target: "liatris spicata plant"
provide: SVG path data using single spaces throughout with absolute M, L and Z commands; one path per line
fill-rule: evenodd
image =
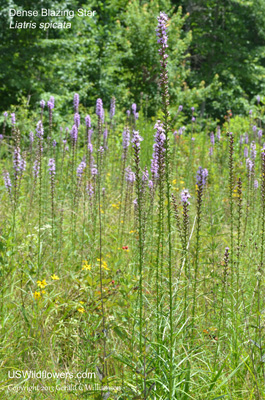
M 134 155 L 135 178 L 136 182 L 137 198 L 137 222 L 138 226 L 139 248 L 139 329 L 140 339 L 139 337 L 140 345 L 140 355 L 142 352 L 142 336 L 143 330 L 142 332 L 143 326 L 143 264 L 144 250 L 143 245 L 144 241 L 143 234 L 143 224 L 142 211 L 143 213 L 142 204 L 142 186 L 140 170 L 140 142 L 143 140 L 139 133 L 140 132 L 133 130 L 132 144 Z
M 198 276 L 199 261 L 200 243 L 201 221 L 202 205 L 203 195 L 205 188 L 207 180 L 208 174 L 208 170 L 201 167 L 198 168 L 196 179 L 196 183 L 197 205 L 197 219 L 196 240 L 195 257 L 194 284 L 193 296 L 192 315 L 192 333 L 194 336 L 194 322 L 196 306 L 196 296 Z
M 157 41 L 159 45 L 159 51 L 161 68 L 160 79 L 160 86 L 162 98 L 163 120 L 163 126 L 165 137 L 165 169 L 166 187 L 167 209 L 168 248 L 168 276 L 169 298 L 169 360 L 169 399 L 171 400 L 173 397 L 173 334 L 174 329 L 173 324 L 173 301 L 172 278 L 172 240 L 171 236 L 172 234 L 171 217 L 170 194 L 171 193 L 170 166 L 169 131 L 169 98 L 168 81 L 167 60 L 168 56 L 166 53 L 166 48 L 168 47 L 167 40 L 168 40 L 167 33 L 168 16 L 165 13 L 161 12 L 158 18 L 158 25 L 156 29 Z
M 186 321 L 187 309 L 187 283 L 189 279 L 188 268 L 188 259 L 187 261 L 188 253 L 188 244 L 189 222 L 189 208 L 190 204 L 189 200 L 191 196 L 190 195 L 188 190 L 184 189 L 181 193 L 181 201 L 183 208 L 183 236 L 182 234 L 183 240 L 183 258 L 182 265 L 184 266 L 185 280 L 184 285 L 185 283 L 184 300 L 184 322 Z
M 41 257 L 40 251 L 41 247 L 41 233 L 42 213 L 42 162 L 43 142 L 43 138 L 44 132 L 43 127 L 41 119 L 37 124 L 36 133 L 37 138 L 38 136 L 38 154 L 37 158 L 38 164 L 39 187 L 39 217 L 38 238 L 38 273 L 39 273 Z
M 53 253 L 54 237 L 54 218 L 55 214 L 54 203 L 54 199 L 55 183 L 55 179 L 56 169 L 55 160 L 52 158 L 50 158 L 48 164 L 50 177 L 51 193 L 51 207 L 52 225 L 52 251 Z M 54 269 L 53 272 L 54 274 Z
M 234 256 L 233 258 L 234 252 L 234 213 L 233 200 L 234 178 L 234 139 L 233 134 L 234 133 L 230 132 L 226 135 L 228 135 L 229 141 L 229 194 L 230 216 L 230 233 L 231 265 L 231 285 L 233 285 L 234 277 Z

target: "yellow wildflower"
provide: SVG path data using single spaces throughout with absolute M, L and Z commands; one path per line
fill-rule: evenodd
M 38 287 L 40 287 L 42 289 L 46 287 L 47 285 L 47 283 L 45 279 L 41 281 L 39 279 L 37 282 Z
M 85 259 L 83 262 L 83 265 L 82 270 L 91 270 L 91 265 L 89 264 L 88 263 Z
M 56 274 L 52 274 L 54 275 L 51 275 L 51 279 L 54 280 L 59 280 L 60 279 Z
M 85 312 L 85 309 L 83 307 L 79 307 L 81 308 L 78 308 L 78 312 L 83 313 Z
M 41 293 L 36 291 L 35 290 L 34 297 L 36 300 L 37 300 L 41 298 Z

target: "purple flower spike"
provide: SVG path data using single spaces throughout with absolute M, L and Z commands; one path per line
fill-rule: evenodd
M 35 179 L 38 177 L 40 166 L 40 164 L 38 160 L 37 159 L 34 163 L 33 168 L 33 175 Z
M 88 128 L 91 128 L 91 119 L 89 115 L 88 114 L 85 118 L 85 123 Z
M 6 188 L 10 195 L 12 186 L 9 173 L 6 170 L 3 174 L 4 181 L 5 185 Z
M 248 156 L 248 149 L 246 146 L 244 149 L 244 157 L 247 158 Z
M 86 167 L 86 163 L 83 161 L 82 161 L 77 168 L 77 175 L 80 179 L 81 178 L 84 172 Z
M 261 138 L 262 136 L 263 131 L 260 129 L 258 132 L 258 137 Z
M 50 159 L 49 160 L 48 164 L 49 168 L 49 172 L 51 176 L 52 175 L 54 176 L 56 171 L 55 162 L 56 161 L 52 158 Z
M 43 127 L 41 119 L 39 122 L 38 120 L 36 131 L 37 132 L 36 135 L 38 138 L 42 139 L 43 137 L 44 132 Z
M 191 107 L 192 114 L 195 110 L 195 107 Z
M 126 112 L 128 118 L 130 115 L 130 110 L 128 110 Z
M 51 111 L 54 107 L 54 103 L 53 103 L 50 101 L 48 101 L 47 104 L 49 110 Z
M 245 133 L 245 144 L 248 144 L 249 138 L 248 140 L 248 135 L 249 134 Z
M 251 147 L 250 156 L 253 160 L 255 160 L 257 153 L 256 149 L 256 145 L 254 141 L 251 143 Z
M 256 132 L 257 128 L 257 126 L 255 124 L 252 128 L 253 132 Z
M 254 188 L 257 189 L 258 189 L 259 183 L 258 185 L 258 180 L 254 180 Z
M 100 119 L 103 123 L 104 119 L 104 114 L 103 103 L 101 99 L 99 97 L 96 102 L 96 114 Z
M 194 121 L 195 123 L 196 119 L 193 115 L 192 120 L 193 123 Z
M 79 95 L 80 94 L 76 93 L 75 92 L 73 101 L 74 109 L 75 113 L 78 113 L 79 103 Z
M 168 46 L 167 41 L 168 40 L 167 33 L 167 25 L 168 17 L 165 13 L 161 12 L 160 13 L 159 17 L 157 17 L 158 21 L 158 25 L 156 31 L 157 32 L 156 34 L 158 38 L 156 42 L 161 44 L 161 50 L 159 50 L 159 53 L 162 54 L 162 51 L 161 51 L 163 48 L 163 52 Z
M 139 135 L 139 131 L 135 131 L 134 129 L 133 133 L 133 137 L 131 141 L 133 145 L 133 148 L 140 148 L 140 142 L 144 139 Z
M 183 109 L 183 106 L 181 104 L 178 108 L 178 110 L 180 113 Z
M 208 176 L 208 170 L 206 168 L 204 169 L 200 166 L 197 172 L 196 181 L 197 186 L 200 187 L 200 186 L 203 187 L 206 185 L 206 181 Z
M 123 138 L 122 145 L 125 152 L 128 148 L 130 144 L 130 132 L 128 127 L 127 126 L 123 132 L 122 137 Z
M 16 124 L 16 118 L 15 113 L 11 113 L 11 122 L 13 126 Z
M 258 94 L 256 100 L 257 98 L 257 104 L 261 103 L 260 102 L 260 96 Z
M 78 130 L 76 125 L 73 125 L 72 129 L 70 133 L 74 146 L 77 142 L 78 136 Z
M 4 112 L 4 114 L 5 120 L 8 116 L 8 112 Z
M 57 143 L 56 140 L 53 140 L 52 146 L 55 147 L 56 147 Z
M 221 131 L 220 126 L 217 126 L 217 130 L 216 135 L 218 140 L 220 141 L 221 135 Z
M 209 153 L 210 158 L 213 154 L 213 147 L 210 147 L 209 152 Z
M 126 181 L 132 184 L 134 183 L 136 178 L 135 179 L 135 174 L 131 169 L 131 167 L 127 167 L 125 171 L 125 177 Z
M 183 204 L 185 203 L 189 205 L 190 205 L 190 203 L 188 199 L 191 197 L 188 190 L 186 189 L 184 189 L 181 193 L 181 200 Z
M 77 128 L 80 126 L 80 115 L 77 113 L 75 113 L 74 117 L 74 121 Z
M 252 112 L 254 111 L 250 110 L 249 111 L 249 115 L 252 115 Z
M 43 110 L 45 106 L 45 104 L 46 104 L 44 100 L 41 100 L 40 102 L 40 106 Z
M 211 144 L 214 145 L 215 143 L 215 139 L 214 134 L 215 133 L 211 132 L 210 137 Z
M 97 166 L 95 165 L 93 165 L 91 169 L 91 174 L 92 176 L 96 176 L 98 173 Z

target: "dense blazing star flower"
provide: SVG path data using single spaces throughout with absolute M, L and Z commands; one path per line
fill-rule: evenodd
M 247 158 L 248 156 L 248 149 L 246 146 L 244 149 L 244 157 Z
M 79 95 L 80 94 L 76 93 L 75 92 L 73 101 L 74 109 L 75 113 L 78 113 L 79 103 Z
M 241 134 L 239 142 L 241 146 L 243 144 L 244 140 L 243 136 Z
M 86 189 L 89 196 L 90 197 L 92 197 L 94 193 L 93 186 L 91 183 L 88 183 Z
M 133 131 L 133 136 L 131 140 L 133 147 L 134 148 L 140 148 L 140 142 L 144 139 L 140 136 L 139 131 Z
M 54 108 L 54 104 L 50 99 L 47 103 L 47 106 L 50 111 Z
M 52 146 L 55 147 L 56 147 L 57 143 L 56 140 L 53 140 Z
M 184 205 L 185 203 L 189 205 L 190 205 L 190 203 L 188 199 L 192 196 L 190 195 L 188 190 L 186 189 L 184 189 L 181 193 L 181 200 Z
M 157 40 L 157 44 L 158 42 L 161 46 L 161 48 L 159 51 L 159 52 L 161 55 L 168 46 L 167 41 L 168 40 L 167 31 L 167 27 L 168 17 L 165 13 L 161 12 L 160 11 L 160 15 L 157 17 L 158 23 L 156 30 Z
M 206 184 L 207 179 L 208 175 L 208 170 L 206 168 L 204 169 L 200 166 L 198 169 L 196 178 L 196 182 L 197 186 L 202 186 L 203 188 Z
M 249 115 L 252 115 L 252 112 L 254 111 L 250 110 L 249 111 Z
M 40 106 L 43 110 L 45 106 L 45 104 L 46 104 L 44 100 L 41 100 L 40 102 Z
M 104 119 L 104 114 L 103 103 L 101 99 L 99 97 L 96 102 L 96 114 L 100 119 L 103 123 Z
M 152 180 L 149 180 L 148 185 L 149 188 L 152 189 L 153 189 L 153 185 L 154 187 L 153 182 Z
M 88 143 L 87 147 L 89 152 L 92 153 L 93 151 L 93 147 L 92 143 Z
M 149 174 L 147 168 L 145 168 L 144 172 L 143 170 L 142 181 L 144 182 L 149 180 Z
M 111 101 L 110 110 L 110 119 L 112 119 L 114 117 L 115 113 L 115 97 L 112 97 Z
M 2 141 L 4 137 L 1 133 L 0 136 L 0 141 Z
M 128 110 L 126 112 L 128 118 L 130 115 L 130 110 Z
M 88 128 L 91 128 L 91 119 L 89 115 L 88 114 L 85 118 L 85 123 Z
M 8 112 L 5 112 L 3 113 L 5 120 L 8 116 Z
M 195 107 L 191 107 L 192 114 L 195 110 Z
M 16 118 L 15 113 L 11 113 L 11 122 L 13 126 L 16 124 Z
M 249 138 L 248 140 L 248 135 L 249 134 L 245 133 L 245 144 L 248 144 Z
M 93 165 L 91 169 L 91 174 L 92 176 L 96 176 L 98 173 L 97 166 L 95 165 Z
M 72 129 L 70 133 L 74 146 L 77 142 L 78 136 L 78 130 L 76 125 L 73 125 Z
M 55 161 L 52 157 L 51 160 L 50 158 L 48 163 L 49 169 L 50 176 L 51 175 L 55 175 L 56 171 Z
M 209 153 L 210 158 L 213 154 L 213 147 L 210 147 L 209 152 Z
M 84 172 L 86 167 L 86 163 L 83 161 L 82 161 L 77 168 L 77 175 L 80 179 L 81 178 Z
M 193 123 L 194 121 L 195 123 L 196 119 L 193 115 L 192 120 Z
M 257 128 L 257 126 L 255 124 L 252 128 L 253 132 L 256 132 Z
M 40 164 L 38 160 L 35 160 L 33 167 L 33 174 L 34 178 L 38 178 L 37 177 L 39 173 L 40 168 Z
M 125 171 L 125 177 L 126 181 L 130 183 L 134 183 L 136 178 L 135 179 L 135 174 L 131 169 L 131 167 L 127 167 Z
M 123 132 L 122 135 L 122 146 L 125 152 L 127 150 L 130 144 L 130 132 L 128 127 L 126 127 Z
M 260 102 L 260 96 L 258 94 L 256 98 L 257 100 L 258 105 Z
M 246 166 L 248 171 L 251 172 L 253 169 L 254 165 L 253 161 L 249 158 L 247 158 L 246 161 Z
M 89 129 L 87 133 L 87 139 L 88 143 L 91 143 L 91 138 L 93 133 L 93 129 Z
M 257 189 L 258 189 L 259 183 L 258 185 L 258 180 L 254 180 L 254 188 Z
M 77 113 L 75 113 L 74 118 L 74 122 L 77 127 L 77 129 L 80 125 L 80 115 Z
M 183 109 L 183 106 L 181 104 L 178 108 L 178 110 L 180 113 Z
M 251 143 L 251 147 L 250 156 L 253 160 L 255 160 L 257 153 L 256 149 L 256 145 L 254 141 Z
M 261 129 L 258 131 L 258 137 L 261 138 L 262 137 L 262 133 L 263 133 Z
M 4 172 L 3 173 L 4 183 L 6 188 L 9 193 L 11 192 L 12 184 L 11 182 L 9 173 L 6 171 Z

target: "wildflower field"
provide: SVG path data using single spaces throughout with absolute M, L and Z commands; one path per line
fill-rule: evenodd
M 1 344 L 0 399 L 91 399 L 247 400 L 265 399 L 265 340 L 264 329 L 265 317 L 264 290 L 265 196 L 264 97 L 257 95 L 247 116 L 234 116 L 229 109 L 222 123 L 202 120 L 197 106 L 172 105 L 169 94 L 167 42 L 169 17 L 160 11 L 152 40 L 156 42 L 160 61 L 159 89 L 160 106 L 156 116 L 149 117 L 146 110 L 147 99 L 142 99 L 140 104 L 133 103 L 127 110 L 119 110 L 119 98 L 111 97 L 106 107 L 100 97 L 89 111 L 80 101 L 78 93 L 74 94 L 72 112 L 61 125 L 57 125 L 56 96 L 41 101 L 37 113 L 29 117 L 19 107 L 3 114 L 0 140 L 1 184 L 0 274 L 1 278 L 0 305 L 1 312 L 0 329 Z

